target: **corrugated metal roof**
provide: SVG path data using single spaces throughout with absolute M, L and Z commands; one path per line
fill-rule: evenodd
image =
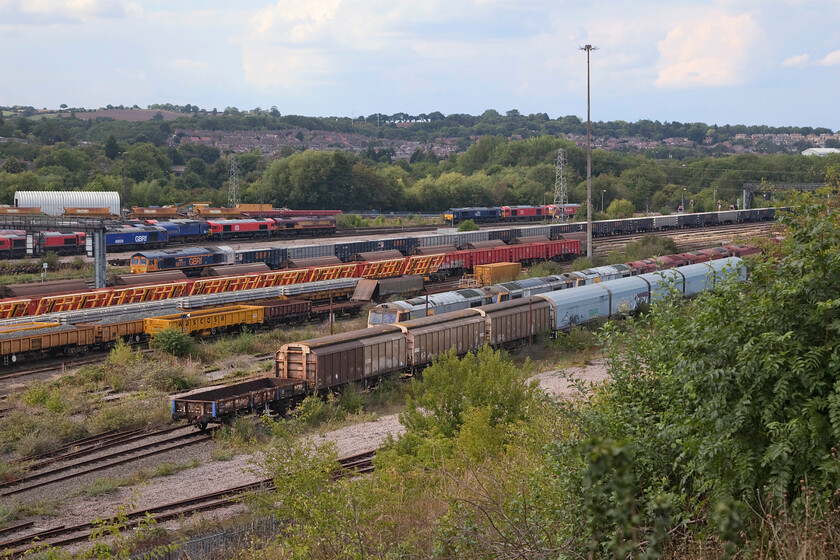
M 14 204 L 18 207 L 40 207 L 43 213 L 52 216 L 59 216 L 63 214 L 65 207 L 82 208 L 101 208 L 108 207 L 113 215 L 120 215 L 121 211 L 120 197 L 118 192 L 55 191 L 16 191 L 14 197 Z

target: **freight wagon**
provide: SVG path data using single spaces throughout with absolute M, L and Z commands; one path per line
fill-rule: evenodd
M 43 324 L 39 327 L 29 329 L 11 330 L 0 333 L 0 358 L 5 366 L 25 358 L 40 358 L 51 355 L 72 355 L 78 352 L 82 352 L 96 343 L 95 338 L 94 326 L 79 326 L 48 324 Z
M 241 329 L 243 326 L 260 325 L 264 322 L 264 309 L 259 306 L 237 305 L 233 306 L 210 309 L 191 310 L 172 315 L 144 319 L 144 332 L 153 338 L 159 333 L 165 330 L 175 330 L 190 334 L 196 334 L 201 336 L 214 335 L 221 332 Z
M 305 392 L 315 393 L 330 390 L 353 382 L 370 383 L 386 375 L 423 367 L 442 354 L 451 351 L 461 355 L 476 350 L 486 343 L 498 346 L 519 344 L 542 332 L 562 330 L 581 323 L 629 313 L 675 289 L 688 296 L 712 289 L 717 283 L 730 278 L 745 279 L 746 273 L 738 257 L 552 292 L 491 305 L 370 328 L 285 345 L 275 354 L 275 377 L 284 380 L 294 380 L 305 383 Z M 188 409 L 188 396 L 173 398 L 173 417 L 199 421 L 199 427 L 219 418 L 209 408 Z M 242 395 L 241 411 L 254 409 L 251 399 L 244 398 L 254 390 L 251 380 L 244 384 L 225 387 L 224 397 L 229 403 L 236 396 Z M 260 406 L 282 410 L 290 401 L 281 402 L 260 402 Z M 204 406 L 212 407 L 214 399 L 204 399 Z M 228 415 L 236 410 L 226 409 Z
M 306 383 L 300 380 L 263 377 L 229 386 L 204 389 L 176 397 L 172 402 L 172 414 L 175 419 L 183 418 L 195 423 L 201 430 L 205 429 L 210 421 L 219 422 L 237 414 L 262 411 L 268 409 L 282 414 L 286 407 L 294 402 L 296 398 L 306 394 Z

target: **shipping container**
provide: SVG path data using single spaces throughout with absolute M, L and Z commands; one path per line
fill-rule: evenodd
M 486 264 L 474 266 L 474 276 L 479 285 L 485 286 L 515 280 L 521 272 L 522 266 L 519 262 L 512 263 L 502 262 Z

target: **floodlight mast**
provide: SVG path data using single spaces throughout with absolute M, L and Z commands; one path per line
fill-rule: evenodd
M 587 64 L 587 257 L 592 258 L 592 225 L 591 182 L 591 123 L 590 100 L 590 52 L 599 49 L 595 46 L 588 44 L 578 49 L 586 52 Z

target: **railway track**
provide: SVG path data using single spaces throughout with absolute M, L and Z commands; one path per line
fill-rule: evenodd
M 231 505 L 243 495 L 249 492 L 262 491 L 270 491 L 275 488 L 272 479 L 268 478 L 251 483 L 145 509 L 132 511 L 120 522 L 119 530 L 125 530 L 134 527 L 141 521 L 150 518 L 160 522 L 194 514 L 202 511 L 219 509 Z M 37 544 L 46 543 L 53 547 L 60 547 L 90 540 L 95 528 L 93 521 L 72 526 L 61 526 L 43 530 L 0 542 L 0 551 L 6 551 L 9 558 L 17 558 L 22 556 Z M 336 474 L 336 478 L 344 476 L 361 474 L 373 471 L 372 461 L 376 451 L 372 451 L 344 458 L 339 461 L 340 470 Z M 0 536 L 32 528 L 35 522 L 27 522 L 0 531 Z
M 645 237 L 669 237 L 673 239 L 681 251 L 690 251 L 708 247 L 713 244 L 723 241 L 733 241 L 735 237 L 748 236 L 761 236 L 769 234 L 775 226 L 775 222 L 762 222 L 751 224 L 735 224 L 710 228 L 683 229 L 633 234 L 611 237 L 602 237 L 593 239 L 593 256 L 607 256 L 610 252 L 623 250 L 627 244 L 638 241 Z
M 207 432 L 199 432 L 180 426 L 162 429 L 155 432 L 131 432 L 100 438 L 89 444 L 85 443 L 81 444 L 85 449 L 76 450 L 69 447 L 68 452 L 51 457 L 36 459 L 23 477 L 0 483 L 0 497 L 8 497 L 118 466 L 210 440 L 213 436 L 212 430 Z M 167 435 L 178 430 L 185 432 L 160 439 L 152 439 Z M 113 449 L 103 455 L 99 452 Z M 60 465 L 64 460 L 70 463 Z

